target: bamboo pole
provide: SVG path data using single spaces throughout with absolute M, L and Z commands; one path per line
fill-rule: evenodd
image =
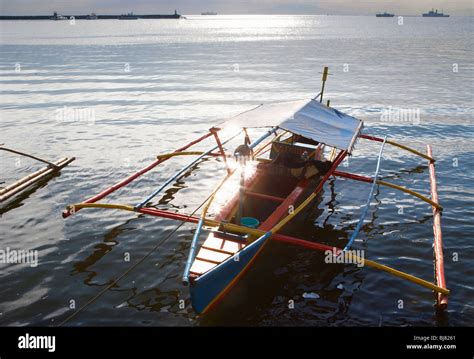
M 320 103 L 322 103 L 323 99 L 324 92 L 325 88 L 325 84 L 327 79 L 328 73 L 328 68 L 326 65 L 324 68 L 322 79 L 322 87 L 320 95 Z
M 51 174 L 58 171 L 76 159 L 74 157 L 70 158 L 66 157 L 56 162 L 54 167 L 46 167 L 35 172 L 6 187 L 0 191 L 0 203 L 10 198 L 16 194 L 22 191 L 33 184 L 36 183 Z
M 446 283 L 444 271 L 444 263 L 443 246 L 441 224 L 441 215 L 440 211 L 437 207 L 433 206 L 433 223 L 434 241 L 433 248 L 434 246 L 435 266 L 435 278 L 438 286 L 446 289 Z M 431 195 L 433 202 L 437 203 L 439 202 L 438 198 L 436 178 L 435 167 L 433 162 L 429 162 L 430 180 Z M 442 293 L 438 293 L 437 298 L 437 307 L 442 310 L 446 309 L 448 304 L 448 299 L 446 294 Z M 427 155 L 432 158 L 432 151 L 431 146 L 427 145 Z
M 23 184 L 31 180 L 45 172 L 51 168 L 51 167 L 47 166 L 49 167 L 44 167 L 39 170 L 36 171 L 5 187 L 1 189 L 0 190 L 0 196 L 4 195 L 4 194 L 9 192 Z

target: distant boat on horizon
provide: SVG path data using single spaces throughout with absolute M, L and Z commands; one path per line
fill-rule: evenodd
M 121 20 L 137 20 L 139 17 L 133 14 L 133 12 L 129 12 L 131 13 L 125 14 L 120 15 L 118 19 Z
M 58 12 L 54 12 L 52 17 L 49 19 L 57 21 L 60 20 L 68 20 L 68 18 L 62 15 L 57 13 Z
M 385 12 L 384 13 L 380 13 L 376 14 L 376 17 L 394 17 L 394 14 L 389 13 Z
M 86 16 L 87 21 L 88 20 L 97 20 L 98 18 L 98 16 L 94 13 L 92 13 Z
M 210 11 L 206 12 L 202 12 L 201 15 L 205 16 L 210 15 L 217 15 L 217 13 L 215 12 Z
M 433 9 L 427 13 L 423 13 L 422 16 L 425 17 L 448 17 L 451 15 L 445 14 L 442 12 L 438 12 L 438 9 L 435 10 Z

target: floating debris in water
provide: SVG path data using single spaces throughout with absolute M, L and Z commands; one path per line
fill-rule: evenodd
M 168 310 L 172 307 L 168 305 L 169 306 L 165 306 L 160 309 L 160 312 L 164 312 L 166 313 L 170 311 Z
M 343 284 L 341 283 L 337 285 L 337 289 L 343 290 L 344 288 Z
M 317 299 L 321 297 L 316 293 L 312 292 L 306 293 L 307 292 L 303 293 L 302 297 L 306 299 Z

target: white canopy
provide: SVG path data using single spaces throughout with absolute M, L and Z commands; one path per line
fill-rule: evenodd
M 326 106 L 314 100 L 299 100 L 287 102 L 262 105 L 254 109 L 238 115 L 224 122 L 220 127 L 226 127 L 235 126 L 244 128 L 272 127 L 277 126 L 283 129 L 291 132 L 337 148 L 351 152 L 356 139 L 363 125 L 362 121 L 334 109 Z

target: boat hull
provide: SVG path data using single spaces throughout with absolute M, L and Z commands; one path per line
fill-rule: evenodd
M 208 310 L 220 300 L 232 286 L 245 272 L 264 247 L 270 236 L 264 235 L 243 249 L 220 264 L 212 270 L 204 274 L 193 281 L 190 288 L 191 301 L 194 309 L 199 313 L 204 313 Z

